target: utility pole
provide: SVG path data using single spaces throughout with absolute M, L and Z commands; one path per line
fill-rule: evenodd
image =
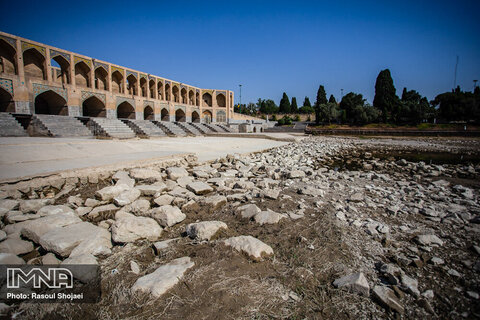
M 343 99 L 343 90 L 345 89 L 341 89 L 341 99 Z
M 476 86 L 476 82 L 477 84 L 478 80 L 473 80 L 474 84 L 473 91 L 475 91 Z
M 242 84 L 239 84 L 240 93 L 239 96 L 239 105 L 241 106 L 242 97 L 241 99 L 242 96 L 242 92 L 241 90 L 242 88 Z
M 454 90 L 456 89 L 457 85 L 456 83 L 457 79 L 457 70 L 459 61 L 459 57 L 457 54 L 456 59 L 455 69 L 454 80 Z

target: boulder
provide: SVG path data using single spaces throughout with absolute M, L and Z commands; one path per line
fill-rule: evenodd
M 169 227 L 174 225 L 184 220 L 186 216 L 179 208 L 168 205 L 167 205 L 152 209 L 152 217 L 163 227 Z
M 28 253 L 34 250 L 34 247 L 32 242 L 23 240 L 21 238 L 14 235 L 9 237 L 0 243 L 0 253 L 10 253 L 15 255 L 19 255 Z
M 70 265 L 74 265 L 68 269 L 73 273 L 73 277 L 79 280 L 84 283 L 87 283 L 93 280 L 96 276 L 95 272 L 92 272 L 93 270 L 85 267 L 85 265 L 98 265 L 97 259 L 93 255 L 87 254 L 82 255 L 78 255 L 65 260 L 60 264 L 63 266 Z
M 378 285 L 373 288 L 373 295 L 376 300 L 384 307 L 388 309 L 390 309 L 399 313 L 402 314 L 404 313 L 404 308 L 399 300 L 395 294 L 395 292 L 389 288 L 385 286 L 382 286 Z
M 169 167 L 168 169 L 167 167 L 167 172 L 169 179 L 176 181 L 179 178 L 188 176 L 188 172 L 183 168 L 179 167 Z
M 39 243 L 42 236 L 47 233 L 58 228 L 64 227 L 73 224 L 79 223 L 82 221 L 75 213 L 71 212 L 62 213 L 50 215 L 37 219 L 34 221 L 30 221 L 24 225 L 20 233 L 25 237 L 37 243 Z
M 443 245 L 443 241 L 438 237 L 437 236 L 432 234 L 427 234 L 429 235 L 420 235 L 416 236 L 415 240 L 418 244 L 428 246 L 433 245 L 437 245 L 441 246 Z
M 197 182 L 193 182 L 187 185 L 187 189 L 193 192 L 197 195 L 203 195 L 209 193 L 213 191 L 213 188 L 211 187 L 206 183 L 199 181 L 195 181 Z
M 226 240 L 224 242 L 227 246 L 231 246 L 236 250 L 244 253 L 251 257 L 252 257 L 256 260 L 262 259 L 262 256 L 268 256 L 273 254 L 273 249 L 269 246 L 261 241 L 251 236 L 236 236 L 238 237 L 233 237 Z
M 184 176 L 186 177 L 182 177 L 176 180 L 176 183 L 180 186 L 184 188 L 188 186 L 187 185 L 193 182 L 194 182 L 194 180 L 193 178 L 189 176 Z
M 105 205 L 96 207 L 93 209 L 88 213 L 88 217 L 93 218 L 95 218 L 102 214 L 105 214 L 119 210 L 119 208 L 113 204 L 107 204 L 109 205 Z
M 296 178 L 302 178 L 306 176 L 306 173 L 304 171 L 298 170 L 291 170 L 289 174 L 289 178 L 293 179 Z
M 221 229 L 228 229 L 227 225 L 223 222 L 219 221 L 202 221 L 204 222 L 193 223 L 186 225 L 186 231 L 187 235 L 192 238 L 198 240 L 209 240 Z
M 96 190 L 95 196 L 101 200 L 104 201 L 110 201 L 123 192 L 130 189 L 131 188 L 129 185 L 125 184 L 122 183 L 122 184 L 111 186 L 106 187 L 97 191 Z
M 155 203 L 160 206 L 169 205 L 171 204 L 174 199 L 174 197 L 170 195 L 166 194 L 160 196 L 155 199 L 154 200 Z
M 34 213 L 41 209 L 42 207 L 53 204 L 55 200 L 51 199 L 34 199 L 30 200 L 20 200 L 19 209 L 24 213 Z
M 25 261 L 16 255 L 9 253 L 0 253 L 0 264 L 5 265 L 16 265 L 25 264 Z
M 72 251 L 68 257 L 71 258 L 77 256 L 85 255 L 102 256 L 107 256 L 111 254 L 112 243 L 111 240 L 111 235 L 109 231 L 101 227 L 97 227 L 97 229 L 89 237 L 78 244 Z
M 123 214 L 118 218 L 117 218 L 112 226 L 112 239 L 116 242 L 122 243 L 133 242 L 139 239 L 146 239 L 150 241 L 158 240 L 162 233 L 162 229 L 159 225 L 154 219 L 146 217 L 139 217 L 129 214 Z
M 401 284 L 403 289 L 416 297 L 420 297 L 420 292 L 418 288 L 418 281 L 415 279 L 410 277 L 405 274 L 402 274 L 401 277 Z
M 152 169 L 144 168 L 135 168 L 131 170 L 130 171 L 130 176 L 135 179 L 138 180 L 157 181 L 162 181 L 162 176 L 160 172 L 156 170 Z
M 262 192 L 263 197 L 268 199 L 277 200 L 280 193 L 280 190 L 276 189 L 264 189 Z
M 136 189 L 140 190 L 142 196 L 153 196 L 166 190 L 167 190 L 167 186 L 166 184 L 162 182 L 163 183 L 158 183 L 150 185 L 138 185 L 137 184 Z
M 129 204 L 136 200 L 139 196 L 140 198 L 141 193 L 138 189 L 134 188 L 131 189 L 127 190 L 126 190 L 114 197 L 114 203 L 118 206 L 124 206 Z
M 139 291 L 151 294 L 153 297 L 158 298 L 178 283 L 181 279 L 186 271 L 194 266 L 194 262 L 188 257 L 183 257 L 174 260 L 167 264 L 159 267 L 154 272 L 139 278 L 132 287 L 133 292 Z
M 218 209 L 227 203 L 227 199 L 225 196 L 219 195 L 215 195 L 207 197 L 206 197 L 203 201 L 205 205 L 206 205 L 212 210 L 216 210 Z
M 129 179 L 130 177 L 128 173 L 129 172 L 123 171 L 117 171 L 112 177 L 113 180 L 115 181 Z
M 37 215 L 44 216 L 59 214 L 64 213 L 73 213 L 74 211 L 70 207 L 63 205 L 48 205 L 44 207 L 43 207 L 37 211 Z
M 1 199 L 0 202 L 0 208 L 5 209 L 8 211 L 15 210 L 19 208 L 19 201 L 15 200 L 7 199 Z
M 254 204 L 248 204 L 246 205 L 245 205 L 238 207 L 236 211 L 237 215 L 239 215 L 243 218 L 247 219 L 251 219 L 253 217 L 257 214 L 261 212 L 261 209 L 259 208 Z
M 136 200 L 130 204 L 125 206 L 123 210 L 131 213 L 135 215 L 145 216 L 150 209 L 150 201 L 145 199 L 139 199 L 137 200 Z
M 261 225 L 266 224 L 275 224 L 279 222 L 284 216 L 269 209 L 265 210 L 267 211 L 262 211 L 258 213 L 253 217 L 255 221 Z
M 61 260 L 57 259 L 55 255 L 52 253 L 47 253 L 46 255 L 42 256 L 41 261 L 42 259 L 42 265 L 59 265 L 61 262 Z
M 359 272 L 360 273 L 356 273 L 344 276 L 334 281 L 333 284 L 336 288 L 341 288 L 351 292 L 357 293 L 364 296 L 369 296 L 369 290 L 370 288 L 368 282 L 363 273 Z

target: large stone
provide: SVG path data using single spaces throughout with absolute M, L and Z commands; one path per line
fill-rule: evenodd
M 63 205 L 48 205 L 44 207 L 43 207 L 37 211 L 37 215 L 44 216 L 59 214 L 66 213 L 73 213 L 74 211 L 70 207 Z
M 211 192 L 212 190 L 213 192 L 213 188 L 209 186 L 209 185 L 205 183 L 200 181 L 195 181 L 197 182 L 193 182 L 187 185 L 187 189 L 193 192 L 197 195 L 203 195 Z
M 0 202 L 0 208 L 6 209 L 8 211 L 14 210 L 18 209 L 19 205 L 19 201 L 15 200 L 7 199 L 1 199 Z
M 109 205 L 105 205 L 96 207 L 93 209 L 88 213 L 88 217 L 93 218 L 95 218 L 101 215 L 101 214 L 105 214 L 119 210 L 119 208 L 113 204 L 107 204 Z
M 110 201 L 123 192 L 130 189 L 131 188 L 129 185 L 125 184 L 121 184 L 113 186 L 109 186 L 97 191 L 96 192 L 95 194 L 97 198 L 101 199 L 103 201 Z
M 228 239 L 224 241 L 225 244 L 232 247 L 238 251 L 242 252 L 255 259 L 258 260 L 262 258 L 262 256 L 268 256 L 273 254 L 273 249 L 269 246 L 261 241 L 251 236 L 240 236 L 234 237 Z
M 20 210 L 24 213 L 34 213 L 41 209 L 43 207 L 48 205 L 53 204 L 54 200 L 52 199 L 34 199 L 30 200 L 21 200 L 20 203 Z
M 22 235 L 27 238 L 37 243 L 39 243 L 41 237 L 45 234 L 53 230 L 73 224 L 80 223 L 82 220 L 73 212 L 68 212 L 66 213 L 62 213 L 50 215 L 37 219 L 34 221 L 30 221 L 24 225 L 21 231 Z
M 401 277 L 401 283 L 403 288 L 409 293 L 415 296 L 415 297 L 419 297 L 420 296 L 420 292 L 418 288 L 418 281 L 415 279 L 410 277 L 405 274 L 402 274 Z
M 206 197 L 203 201 L 205 205 L 206 205 L 212 210 L 216 210 L 218 209 L 227 203 L 227 199 L 225 196 L 219 195 L 215 195 L 207 197 Z
M 164 191 L 168 189 L 166 184 L 164 183 L 155 183 L 157 184 L 147 185 L 138 185 L 137 184 L 136 189 L 140 190 L 140 191 L 143 196 L 153 196 Z
M 262 191 L 262 195 L 266 198 L 268 199 L 277 200 L 280 193 L 280 190 L 276 189 L 266 189 Z
M 289 174 L 289 178 L 293 179 L 296 178 L 302 178 L 306 176 L 306 173 L 304 171 L 298 170 L 292 170 Z
M 284 216 L 280 214 L 269 209 L 265 210 L 267 211 L 262 211 L 258 213 L 253 217 L 255 221 L 261 225 L 266 224 L 275 224 L 279 222 Z
M 78 244 L 72 251 L 69 256 L 70 258 L 72 257 L 84 255 L 102 256 L 106 256 L 111 254 L 112 245 L 110 232 L 104 228 L 98 227 L 89 237 Z
M 57 259 L 55 255 L 52 253 L 48 253 L 42 257 L 42 265 L 59 265 L 61 262 L 61 260 Z
M 245 205 L 238 207 L 236 211 L 237 215 L 239 215 L 243 218 L 247 219 L 251 219 L 253 217 L 257 214 L 261 212 L 261 209 L 259 208 L 254 204 L 248 204 L 246 205 Z
M 165 227 L 169 227 L 174 225 L 184 220 L 186 216 L 179 208 L 168 205 L 167 205 L 152 209 L 152 217 L 157 221 L 158 221 L 161 226 Z
M 162 176 L 160 172 L 156 170 L 145 168 L 136 168 L 131 170 L 130 171 L 130 176 L 135 179 L 138 180 L 158 181 L 162 181 Z
M 188 172 L 183 168 L 179 167 L 169 167 L 171 168 L 167 168 L 167 172 L 169 179 L 176 181 L 179 178 L 188 176 Z
M 72 251 L 76 247 L 85 240 L 95 237 L 97 233 L 104 233 L 109 231 L 87 222 L 81 222 L 79 223 L 73 224 L 63 227 L 54 229 L 42 235 L 39 242 L 42 247 L 46 250 L 57 254 L 63 257 L 68 257 Z
M 74 266 L 68 269 L 73 273 L 73 277 L 79 280 L 84 283 L 87 283 L 94 279 L 96 275 L 91 270 L 84 267 L 84 265 L 98 265 L 98 261 L 93 255 L 89 254 L 82 255 L 78 255 L 73 257 L 70 257 L 61 263 L 62 266 L 68 265 L 72 265 Z
M 150 209 L 150 201 L 145 199 L 138 199 L 123 208 L 123 210 L 131 213 L 135 215 L 145 216 Z
M 10 253 L 15 255 L 19 255 L 28 253 L 34 250 L 34 247 L 32 242 L 23 240 L 19 237 L 15 236 L 11 236 L 13 237 L 9 237 L 0 243 L 0 253 Z
M 441 246 L 443 245 L 443 241 L 438 237 L 436 235 L 430 234 L 428 235 L 418 235 L 415 239 L 415 241 L 421 245 L 429 246 L 432 245 L 437 245 Z
M 25 261 L 16 255 L 9 253 L 0 253 L 0 264 L 5 265 L 10 265 L 8 264 L 15 265 L 25 264 Z
M 162 229 L 159 225 L 154 219 L 146 217 L 139 217 L 129 214 L 123 214 L 117 218 L 112 226 L 112 239 L 116 242 L 122 243 L 133 242 L 139 239 L 146 239 L 150 241 L 158 240 L 162 233 Z
M 128 173 L 129 172 L 123 171 L 117 171 L 112 177 L 113 180 L 116 181 L 124 179 L 129 179 L 130 177 Z
M 360 202 L 364 201 L 364 195 L 362 193 L 358 192 L 353 194 L 352 194 L 349 199 L 349 201 L 354 202 Z
M 344 276 L 334 281 L 333 283 L 334 287 L 346 289 L 348 291 L 352 292 L 357 293 L 364 296 L 369 296 L 369 290 L 370 288 L 368 282 L 363 273 L 359 272 L 361 273 L 356 273 Z
M 186 231 L 187 235 L 192 238 L 198 240 L 209 240 L 221 229 L 228 229 L 227 225 L 223 222 L 219 221 L 202 221 L 204 222 L 193 223 L 186 225 Z
M 154 201 L 157 205 L 162 206 L 166 205 L 170 205 L 174 199 L 174 197 L 170 195 L 166 194 L 164 195 L 162 195 L 154 199 Z
M 376 300 L 384 307 L 395 311 L 401 314 L 405 313 L 404 312 L 404 309 L 401 303 L 395 294 L 394 291 L 389 288 L 385 286 L 382 286 L 378 285 L 373 288 L 373 295 Z
M 118 206 L 124 206 L 129 204 L 136 200 L 139 196 L 140 198 L 141 193 L 138 189 L 134 188 L 127 190 L 114 197 L 114 203 Z
M 162 295 L 178 283 L 188 269 L 194 267 L 194 262 L 188 257 L 183 257 L 174 260 L 167 264 L 159 267 L 152 273 L 139 278 L 137 280 L 132 288 L 133 292 L 139 291 L 148 293 L 157 298 Z
M 188 186 L 187 185 L 193 182 L 194 181 L 193 177 L 187 176 L 179 178 L 176 181 L 176 183 L 180 186 L 184 188 Z

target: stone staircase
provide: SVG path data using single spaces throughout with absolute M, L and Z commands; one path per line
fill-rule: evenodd
M 201 132 L 189 123 L 185 122 L 175 122 L 175 124 L 182 128 L 187 133 L 195 136 L 202 135 L 202 132 Z
M 27 136 L 26 132 L 19 122 L 15 119 L 16 118 L 9 113 L 0 112 L 0 136 Z
M 193 126 L 199 131 L 203 133 L 204 134 L 213 133 L 214 131 L 206 126 L 205 124 L 201 123 L 189 123 Z
M 89 128 L 84 125 L 81 121 L 74 117 L 57 115 L 36 114 L 32 116 L 32 124 L 37 127 L 41 127 L 34 131 L 39 132 L 43 131 L 47 135 L 55 137 L 92 137 L 93 135 Z
M 208 127 L 215 132 L 221 133 L 230 132 L 229 128 L 225 127 L 225 126 L 212 123 L 208 123 L 210 124 L 204 124 Z
M 186 136 L 187 134 L 184 130 L 175 124 L 176 123 L 165 121 L 155 121 L 153 122 L 157 125 L 165 132 L 169 135 L 176 136 Z
M 132 130 L 138 134 L 139 135 L 141 135 L 149 137 L 164 137 L 168 135 L 158 126 L 156 125 L 151 121 L 149 120 L 132 120 L 128 119 L 130 120 L 125 120 Z
M 225 125 L 221 124 L 214 124 L 219 127 L 226 132 L 234 132 L 233 130 Z
M 116 119 L 100 118 L 96 118 L 92 117 L 89 122 L 90 122 L 89 126 L 94 127 L 98 126 L 101 130 L 96 129 L 94 132 L 98 135 L 102 135 L 102 133 L 107 136 L 114 138 L 123 139 L 133 138 L 136 136 L 134 131 L 131 130 L 131 128 L 120 120 Z

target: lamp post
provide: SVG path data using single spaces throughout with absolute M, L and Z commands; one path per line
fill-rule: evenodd
M 239 99 L 239 106 L 241 106 L 241 101 L 242 93 L 241 88 L 242 90 L 242 84 L 239 84 L 239 92 L 240 90 Z

